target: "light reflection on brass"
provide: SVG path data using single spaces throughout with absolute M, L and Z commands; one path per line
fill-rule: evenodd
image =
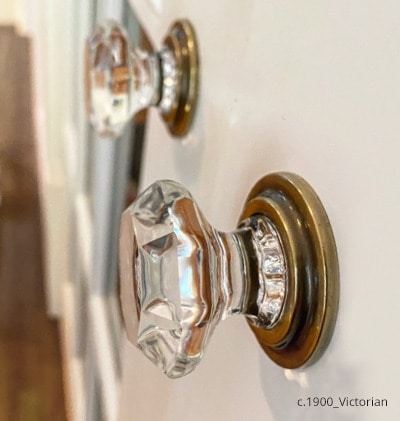
M 339 298 L 339 267 L 335 241 L 329 220 L 321 201 L 308 183 L 299 176 L 289 173 L 275 173 L 262 178 L 252 189 L 247 199 L 246 204 L 240 219 L 244 220 L 254 214 L 267 214 L 281 236 L 288 261 L 289 278 L 288 294 L 280 321 L 273 329 L 262 329 L 249 322 L 249 324 L 261 346 L 271 359 L 279 365 L 286 368 L 296 368 L 314 363 L 322 354 L 328 345 L 335 325 Z

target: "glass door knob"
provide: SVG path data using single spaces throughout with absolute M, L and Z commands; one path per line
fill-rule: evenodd
M 121 219 L 120 250 L 121 299 L 124 318 L 129 340 L 135 345 L 169 377 L 174 378 L 188 374 L 198 365 L 215 328 L 220 321 L 233 314 L 244 314 L 260 345 L 270 358 L 282 367 L 295 368 L 312 363 L 318 359 L 329 342 L 335 322 L 338 304 L 339 280 L 336 247 L 329 220 L 321 203 L 314 191 L 301 177 L 290 173 L 274 173 L 266 176 L 256 183 L 247 199 L 236 229 L 230 233 L 220 232 L 209 224 L 189 192 L 181 185 L 173 181 L 158 181 L 145 190 L 124 212 Z
M 132 44 L 125 31 L 118 23 L 111 21 L 97 27 L 87 41 L 85 56 L 86 65 L 85 70 L 86 100 L 91 122 L 97 132 L 101 136 L 114 138 L 121 134 L 123 129 L 136 113 L 151 106 L 157 106 L 172 135 L 181 136 L 186 134 L 192 121 L 197 99 L 198 85 L 198 58 L 196 38 L 190 22 L 186 20 L 179 20 L 172 25 L 163 41 L 161 49 L 157 52 L 143 50 L 137 45 Z

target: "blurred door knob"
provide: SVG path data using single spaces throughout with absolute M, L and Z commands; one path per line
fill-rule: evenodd
M 187 20 L 179 20 L 172 25 L 163 42 L 161 49 L 157 52 L 141 50 L 138 46 L 132 45 L 125 31 L 118 23 L 110 21 L 96 28 L 87 41 L 86 50 L 86 73 L 85 77 L 87 106 L 91 121 L 99 136 L 115 138 L 120 134 L 125 126 L 137 112 L 151 106 L 157 106 L 172 135 L 181 136 L 186 134 L 191 124 L 196 105 L 198 89 L 198 59 L 197 44 L 193 28 Z

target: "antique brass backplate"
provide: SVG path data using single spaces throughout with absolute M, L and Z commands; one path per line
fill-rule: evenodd
M 279 321 L 270 328 L 260 327 L 248 322 L 262 348 L 273 361 L 283 367 L 292 369 L 311 364 L 319 358 L 329 343 L 333 332 L 338 308 L 339 292 L 339 267 L 336 246 L 331 226 L 323 206 L 315 192 L 305 180 L 295 174 L 287 173 L 275 173 L 266 176 L 256 183 L 248 197 L 239 222 L 255 215 L 267 215 L 279 234 L 286 254 L 288 277 L 287 293 Z M 258 278 L 253 280 L 258 285 Z

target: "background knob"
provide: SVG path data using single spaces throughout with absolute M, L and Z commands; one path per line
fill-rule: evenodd
M 244 314 L 262 347 L 273 360 L 284 367 L 293 368 L 315 361 L 329 342 L 336 317 L 338 298 L 338 264 L 335 244 L 328 218 L 316 194 L 304 180 L 293 174 L 279 173 L 264 177 L 253 188 L 248 198 L 237 229 L 230 233 L 223 233 L 210 226 L 190 194 L 184 187 L 174 181 L 158 181 L 142 193 L 123 214 L 121 222 L 120 251 L 121 295 L 123 312 L 129 339 L 170 378 L 179 377 L 189 373 L 198 365 L 213 331 L 218 322 L 232 314 Z
M 86 52 L 86 94 L 87 106 L 91 121 L 95 129 L 100 136 L 115 138 L 120 135 L 125 126 L 137 112 L 151 106 L 157 106 L 171 133 L 175 136 L 184 136 L 189 129 L 194 115 L 198 89 L 198 62 L 197 45 L 192 25 L 186 20 L 180 20 L 173 24 L 164 40 L 160 52 L 144 51 L 136 45 L 132 45 L 125 31 L 118 23 L 111 21 L 97 27 L 87 41 Z

